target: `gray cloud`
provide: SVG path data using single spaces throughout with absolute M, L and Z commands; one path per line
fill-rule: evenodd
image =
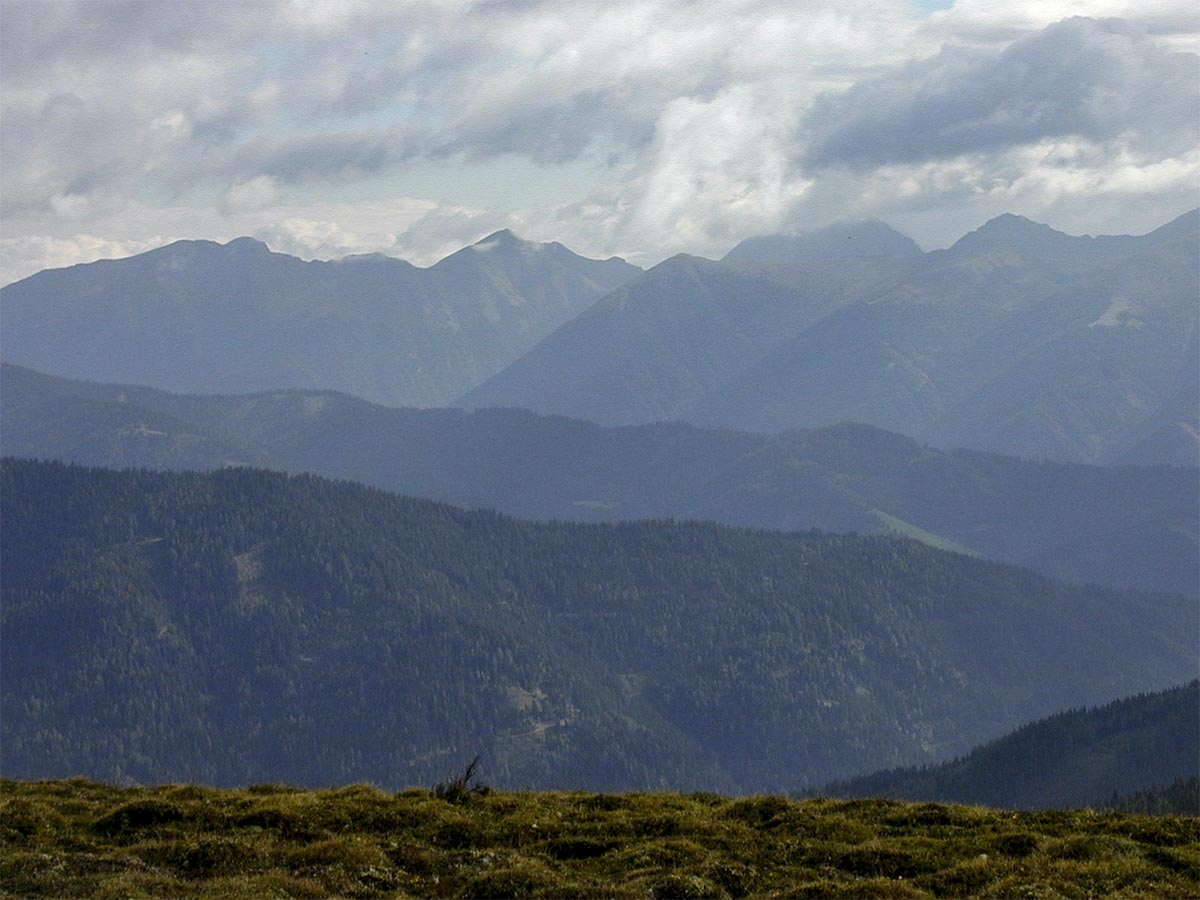
M 645 0 L 634 3 L 478 3 L 463 13 L 419 7 L 370 11 L 331 39 L 309 38 L 286 71 L 289 96 L 304 97 L 316 123 L 386 110 L 387 124 L 345 131 L 258 138 L 224 161 L 221 171 L 241 178 L 266 173 L 287 180 L 372 174 L 415 157 L 480 159 L 514 152 L 546 165 L 574 159 L 598 146 L 624 157 L 651 142 L 663 108 L 678 97 L 709 98 L 739 76 L 728 56 L 734 42 L 705 27 L 712 14 L 707 5 Z M 680 25 L 669 42 L 661 31 L 664 19 Z
M 828 78 L 868 55 L 893 58 L 911 19 L 903 0 L 845 0 L 837 13 L 818 7 L 800 10 L 786 0 L 623 0 L 574 0 L 570 3 L 422 2 L 387 4 L 350 0 L 332 4 L 282 0 L 240 3 L 103 0 L 45 3 L 11 0 L 0 5 L 5 153 L 2 192 L 10 209 L 49 210 L 66 195 L 77 208 L 102 189 L 126 197 L 176 202 L 190 193 L 223 195 L 231 186 L 269 175 L 283 185 L 348 181 L 388 173 L 412 159 L 471 161 L 513 154 L 550 166 L 591 154 L 623 169 L 638 162 L 660 136 L 664 113 L 678 100 L 708 102 L 732 85 L 786 79 L 800 86 L 813 70 Z M 74 97 L 82 112 L 60 127 L 40 112 L 54 95 Z M 843 16 L 860 24 L 848 30 Z
M 1184 152 L 1195 143 L 1196 56 L 1165 51 L 1141 29 L 1124 21 L 1071 18 L 1019 40 L 997 53 L 949 47 L 932 59 L 911 63 L 819 99 L 805 122 L 810 138 L 802 160 L 807 167 L 843 166 L 862 168 L 995 151 L 1048 138 L 1075 136 L 1102 142 L 1121 138 L 1136 150 L 1157 158 Z
M 40 210 L 52 218 L 83 219 L 122 205 L 142 193 L 163 193 L 179 171 L 197 171 L 196 161 L 235 136 L 240 126 L 254 119 L 249 73 L 260 66 L 247 49 L 262 38 L 262 15 L 270 15 L 269 7 L 200 0 L 185 3 L 92 1 L 51 3 L 12 0 L 0 4 L 0 113 L 4 121 L 0 133 L 0 192 L 5 216 Z
M 261 139 L 244 144 L 222 170 L 231 175 L 251 174 L 271 176 L 285 183 L 298 183 L 313 179 L 332 179 L 374 175 L 416 154 L 405 151 L 403 135 L 395 128 L 369 132 L 347 132 L 303 136 L 282 140 Z
M 849 217 L 906 217 L 937 239 L 936 222 L 1012 210 L 1037 218 L 1040 211 L 1166 210 L 1200 172 L 1195 146 L 1195 57 L 1166 50 L 1194 45 L 1193 12 L 1185 0 L 1156 0 L 1144 14 L 1138 0 L 959 0 L 946 12 L 924 19 L 910 0 L 574 0 L 562 2 L 315 0 L 82 0 L 76 3 L 0 0 L 0 204 L 23 267 L 39 252 L 58 263 L 77 245 L 81 256 L 163 234 L 221 238 L 258 232 L 297 252 L 329 254 L 379 249 L 424 259 L 501 226 L 597 255 L 620 253 L 646 263 L 681 250 L 717 256 L 741 236 Z M 1127 14 L 1147 30 L 1109 21 L 1072 20 L 1045 27 L 1076 8 Z M 384 200 L 427 212 L 420 222 L 374 207 Z M 539 166 L 550 175 L 544 190 L 534 183 Z M 474 198 L 472 185 L 487 180 L 488 190 Z
M 191 53 L 252 36 L 264 5 L 235 4 L 222 0 L 188 0 L 184 2 L 134 2 L 130 0 L 5 0 L 0 21 L 0 76 L 9 79 L 44 71 L 48 62 L 67 58 L 75 65 L 96 60 L 111 61 L 147 53 Z

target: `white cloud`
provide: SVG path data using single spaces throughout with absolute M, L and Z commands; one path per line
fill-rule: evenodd
M 278 251 L 312 259 L 328 259 L 356 253 L 385 252 L 423 264 L 436 261 L 447 244 L 453 243 L 458 233 L 466 236 L 455 248 L 483 234 L 469 226 L 425 238 L 408 232 L 436 211 L 447 217 L 457 215 L 464 224 L 463 211 L 420 199 L 402 198 L 353 204 L 324 203 L 233 209 L 226 207 L 154 207 L 132 202 L 117 210 L 112 210 L 92 222 L 107 238 L 77 231 L 78 223 L 55 218 L 53 233 L 12 236 L 14 229 L 8 226 L 0 240 L 0 284 L 9 283 L 41 269 L 131 255 L 179 238 L 200 238 L 224 242 L 244 235 L 253 235 Z M 40 221 L 36 218 L 28 218 L 11 223 L 32 231 Z
M 396 234 L 387 232 L 367 233 L 345 231 L 337 221 L 290 218 L 285 218 L 279 222 L 257 229 L 253 235 L 276 251 L 307 258 L 333 259 L 360 253 L 388 252 L 396 246 Z
M 1193 4 L 1171 0 L 966 0 L 926 18 L 911 0 L 858 0 L 797 4 L 789 0 L 590 0 L 506 3 L 441 0 L 395 4 L 355 0 L 229 3 L 102 0 L 48 3 L 0 2 L 0 215 L 4 216 L 0 266 L 5 274 L 140 246 L 161 234 L 220 239 L 259 233 L 286 251 L 312 257 L 379 250 L 427 263 L 501 226 L 598 256 L 616 253 L 646 264 L 680 250 L 715 255 L 747 234 L 870 214 L 908 227 L 918 239 L 935 244 L 952 225 L 966 231 L 1006 202 L 1028 216 L 1077 220 L 1162 217 L 1195 200 L 1195 62 L 1170 53 L 1197 44 Z M 516 156 L 558 174 L 593 160 L 608 177 L 576 186 L 560 177 L 532 200 L 518 184 L 494 186 L 485 201 L 444 190 L 457 171 Z M 1126 23 L 1055 24 L 1070 15 L 1124 18 Z M 389 177 L 443 167 L 424 187 L 416 174 L 389 190 Z
M 1199 23 L 1194 3 L 1189 0 L 957 0 L 950 8 L 932 15 L 922 28 L 936 43 L 977 41 L 1005 43 L 1070 17 L 1122 19 L 1135 22 L 1175 49 L 1194 49 Z
M 953 156 L 1072 136 L 1137 146 L 1153 159 L 1181 151 L 1194 144 L 1196 56 L 1162 50 L 1140 29 L 1121 21 L 1074 18 L 1050 25 L 995 52 L 952 47 L 931 58 L 907 64 L 821 98 L 806 122 L 813 135 L 804 158 L 809 165 L 869 166 Z
M 260 175 L 253 178 L 231 185 L 225 195 L 225 208 L 234 211 L 243 211 L 263 208 L 274 204 L 278 198 L 278 190 L 275 179 L 267 175 Z
M 791 214 L 795 223 L 822 224 L 842 218 L 882 218 L 906 233 L 915 236 L 926 249 L 944 247 L 992 217 L 1007 212 L 1021 214 L 1069 233 L 1139 234 L 1147 232 L 1200 203 L 1200 150 L 1151 165 L 1080 140 L 1045 141 L 1000 152 L 885 166 L 864 172 L 834 171 L 815 180 L 813 189 L 798 201 Z
M 707 253 L 747 231 L 776 228 L 794 200 L 807 186 L 807 180 L 788 177 L 788 146 L 794 123 L 794 106 L 781 97 L 740 85 L 721 92 L 709 101 L 678 99 L 665 109 L 657 125 L 655 138 L 629 192 L 634 198 L 622 227 L 624 241 L 639 239 L 643 245 L 656 245 L 664 251 L 683 250 Z
M 156 234 L 139 240 L 114 240 L 87 234 L 80 234 L 67 238 L 55 238 L 40 236 L 26 236 L 11 238 L 0 238 L 0 286 L 20 279 L 46 268 L 57 268 L 102 259 L 122 258 L 146 251 L 170 242 L 176 238 Z

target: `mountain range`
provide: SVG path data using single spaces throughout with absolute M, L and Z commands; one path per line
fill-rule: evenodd
M 260 242 L 244 237 L 222 245 L 207 241 L 181 241 L 137 256 L 45 271 L 0 289 L 0 358 L 72 377 L 151 384 L 166 389 L 206 392 L 267 390 L 288 387 L 337 389 L 391 405 L 440 406 L 504 368 L 553 330 L 641 271 L 621 260 L 589 261 L 557 243 L 533 244 L 502 230 L 424 269 L 383 255 L 356 256 L 335 262 L 307 261 L 271 251 Z
M 517 407 L 615 425 L 681 420 L 702 426 L 771 433 L 858 421 L 948 449 L 961 447 L 1066 462 L 1196 465 L 1200 457 L 1200 306 L 1197 300 L 1200 211 L 1190 212 L 1144 236 L 1074 237 L 1015 215 L 998 216 L 945 250 L 923 253 L 912 241 L 880 222 L 847 223 L 809 233 L 748 238 L 718 263 L 680 254 L 644 272 L 618 259 L 586 260 L 558 244 L 535 244 L 500 231 L 426 269 L 380 255 L 307 263 L 244 237 L 225 245 L 186 240 L 134 257 L 42 272 L 0 290 L 0 359 L 75 379 L 142 384 L 183 393 L 226 393 L 297 388 L 338 390 L 391 406 Z
M 1197 604 L 1178 596 L 1068 587 L 1020 570 L 892 538 L 768 532 L 696 523 L 538 524 L 401 497 L 347 483 L 240 468 L 208 473 L 121 472 L 11 459 L 2 464 L 4 575 L 0 605 L 4 776 L 27 778 L 85 775 L 110 781 L 327 784 L 364 780 L 395 787 L 426 783 L 481 753 L 496 786 L 607 789 L 663 787 L 751 792 L 816 784 L 870 769 L 948 758 L 1040 715 L 1184 681 L 1196 671 Z
M 968 447 L 1034 458 L 1092 463 L 1197 463 L 1200 431 L 1200 378 L 1197 373 L 1200 212 L 1193 211 L 1144 236 L 1073 237 L 1011 214 L 998 217 L 943 251 L 919 254 L 878 222 L 843 228 L 831 234 L 743 243 L 721 263 L 679 255 L 644 273 L 549 335 L 530 352 L 458 401 L 466 407 L 516 406 L 616 425 L 679 419 L 702 425 L 771 432 L 858 420 L 946 448 Z M 842 244 L 860 246 L 862 255 L 835 253 Z
M 1195 679 L 1200 608 L 1200 210 L 1142 236 L 1073 237 L 1014 215 L 999 216 L 946 249 L 927 253 L 881 222 L 747 239 L 719 262 L 679 255 L 646 270 L 498 232 L 424 270 L 380 255 L 307 263 L 252 240 L 179 242 L 135 257 L 46 271 L 0 289 L 0 430 L 3 439 L 0 694 L 4 776 L 156 781 L 426 784 L 480 753 L 499 787 L 794 790 L 885 768 L 866 783 L 900 791 L 990 790 L 1019 764 L 1054 772 L 1053 784 L 1026 777 L 1018 793 L 970 795 L 1013 805 L 1082 802 L 1126 771 L 1168 761 L 1176 699 L 1070 713 L 982 746 L 1039 717 Z M 1153 792 L 1157 785 L 1128 778 L 1112 790 Z
M 1070 581 L 1177 592 L 1196 598 L 1200 575 L 1200 509 L 1197 470 L 1178 467 L 1105 467 L 1027 461 L 972 451 L 945 452 L 869 426 L 847 425 L 772 435 L 703 430 L 681 423 L 604 428 L 595 424 L 512 409 L 484 411 L 392 409 L 328 391 L 293 391 L 237 396 L 183 396 L 145 388 L 77 382 L 6 365 L 0 371 L 0 429 L 6 454 L 102 466 L 177 469 L 251 465 L 344 478 L 403 493 L 544 520 L 607 521 L 653 518 L 701 519 L 761 528 L 900 533 L 941 547 L 1027 566 Z

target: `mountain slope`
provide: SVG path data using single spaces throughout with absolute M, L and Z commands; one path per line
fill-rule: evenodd
M 528 244 L 505 230 L 424 269 L 377 254 L 333 262 L 303 262 L 245 237 L 221 246 L 208 241 L 183 241 L 133 257 L 42 272 L 0 290 L 0 313 L 4 321 L 0 352 L 4 360 L 79 378 L 150 384 L 164 389 L 200 392 L 311 387 L 336 388 L 392 405 L 440 405 L 502 369 L 543 337 L 640 271 L 620 260 L 595 261 L 576 256 L 560 244 Z
M 1037 808 L 1101 806 L 1116 796 L 1164 786 L 1177 780 L 1200 777 L 1200 683 L 1194 681 L 1186 687 L 1115 701 L 1098 708 L 1065 712 L 1024 726 L 953 761 L 930 767 L 882 772 L 830 785 L 823 793 L 843 797 L 878 796 L 918 800 L 947 801 L 1011 808 Z
M 703 397 L 751 360 L 756 359 L 786 335 L 816 315 L 803 294 L 758 276 L 740 273 L 703 259 L 679 255 L 659 264 L 553 333 L 518 361 L 455 403 L 463 407 L 514 406 L 582 418 L 609 425 L 668 420 Z
M 1200 412 L 1188 403 L 1200 381 L 1194 363 L 1200 311 L 1196 298 L 1200 213 L 1191 212 L 1145 236 L 1073 237 L 1011 214 L 992 220 L 945 251 L 897 256 L 842 256 L 831 241 L 751 244 L 721 265 L 679 257 L 659 265 L 546 338 L 521 359 L 457 402 L 465 407 L 516 406 L 615 425 L 679 418 L 702 426 L 768 432 L 860 421 L 946 447 L 964 447 L 1058 461 L 1109 463 L 1126 460 L 1194 466 L 1200 458 Z
M 1194 863 L 1200 821 L 1181 815 L 1132 816 L 1115 813 L 1022 813 L 947 805 L 870 801 L 791 800 L 780 796 L 726 797 L 715 794 L 485 791 L 446 799 L 422 786 L 395 794 L 361 783 L 316 792 L 278 784 L 222 791 L 205 785 L 117 786 L 75 779 L 3 784 L 6 894 L 24 898 L 82 898 L 144 894 L 153 897 L 353 897 L 357 900 L 394 900 L 398 895 L 464 900 L 492 897 L 885 897 L 978 900 L 999 897 L 1116 897 L 1191 900 L 1200 895 L 1200 873 Z
M 1006 328 L 1014 343 L 1024 344 L 1007 369 L 948 411 L 924 435 L 938 444 L 986 446 L 997 451 L 1049 458 L 1112 462 L 1122 459 L 1156 429 L 1157 419 L 1170 411 L 1181 391 L 1195 396 L 1200 379 L 1196 349 L 1200 336 L 1200 302 L 1196 299 L 1200 277 L 1200 226 L 1192 215 L 1192 226 L 1176 236 L 1168 226 L 1145 242 L 1146 246 L 1116 262 L 1100 264 L 1076 283 L 1052 296 L 1045 306 Z M 1190 437 L 1190 461 L 1198 459 L 1196 439 L 1184 427 L 1178 436 Z M 1158 456 L 1186 463 L 1189 455 L 1183 447 L 1174 456 Z M 1192 405 L 1190 420 L 1194 424 L 1199 407 Z
M 566 787 L 667 785 L 759 790 L 956 753 L 1013 725 L 1058 709 L 1180 681 L 1195 669 L 1196 605 L 1179 597 L 1071 588 L 1013 569 L 886 538 L 789 534 L 653 522 L 617 526 L 534 524 L 397 497 L 348 484 L 241 469 L 205 474 L 116 472 L 10 460 L 3 463 L 2 701 L 5 775 L 29 778 L 82 773 L 109 780 L 321 783 L 356 779 L 401 786 L 442 777 L 448 764 L 483 751 L 499 784 Z
M 1072 580 L 1195 594 L 1200 580 L 1199 502 L 1196 469 L 1157 467 L 1096 467 L 1032 462 L 971 452 L 946 453 L 863 425 L 770 435 L 699 430 L 682 424 L 613 428 L 515 410 L 408 410 L 379 407 L 332 392 L 288 392 L 232 397 L 181 396 L 140 388 L 72 382 L 5 365 L 0 372 L 0 429 L 6 454 L 99 465 L 205 469 L 237 462 L 342 477 L 410 494 L 541 519 L 596 521 L 665 517 L 703 519 L 764 528 L 860 531 L 892 530 Z
M 879 295 L 843 306 L 751 366 L 683 416 L 702 425 L 765 430 L 818 425 L 849 418 L 905 433 L 944 447 L 969 447 L 1038 458 L 1106 463 L 1120 460 L 1156 427 L 1155 418 L 1180 387 L 1200 380 L 1189 364 L 1200 318 L 1196 301 L 1198 218 L 1194 213 L 1141 238 L 1073 238 L 1013 216 L 993 220 L 943 253 L 927 254 L 923 270 Z M 1194 439 L 1182 446 L 1161 444 L 1152 461 L 1194 465 L 1198 447 Z

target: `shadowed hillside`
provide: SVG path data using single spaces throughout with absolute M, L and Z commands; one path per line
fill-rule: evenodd
M 362 779 L 395 786 L 429 782 L 451 761 L 482 752 L 497 785 L 523 787 L 789 789 L 873 769 L 951 756 L 1024 722 L 1059 710 L 1182 681 L 1196 671 L 1196 606 L 1184 597 L 1067 587 L 1030 573 L 891 538 L 764 532 L 702 524 L 542 525 L 405 498 L 349 484 L 242 469 L 203 474 L 119 472 L 10 460 L 3 463 L 2 701 L 5 775 L 31 778 L 83 774 L 113 780 L 194 780 L 225 785 L 277 779 L 314 786 Z
M 1117 797 L 1163 788 L 1177 781 L 1200 778 L 1200 682 L 1185 687 L 1116 701 L 1094 709 L 1069 711 L 1025 726 L 958 759 L 940 765 L 878 773 L 829 785 L 824 791 L 836 796 L 881 796 L 1023 808 L 1105 805 Z M 1199 805 L 1183 810 L 1200 816 Z

